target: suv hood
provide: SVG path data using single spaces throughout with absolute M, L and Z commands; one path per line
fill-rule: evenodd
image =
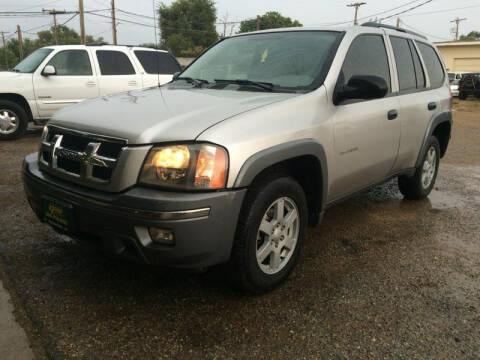
M 49 123 L 66 128 L 126 139 L 131 144 L 148 144 L 158 142 L 171 141 L 194 140 L 206 129 L 235 115 L 299 95 L 291 93 L 275 93 L 204 89 L 194 88 L 178 88 L 171 86 L 164 86 L 115 94 L 83 102 L 79 104 L 70 106 L 57 112 Z

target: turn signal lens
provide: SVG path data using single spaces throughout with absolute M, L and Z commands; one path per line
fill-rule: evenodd
M 208 188 L 213 189 L 225 187 L 227 160 L 226 151 L 218 147 L 210 146 L 204 146 L 199 153 L 197 161 L 195 177 L 195 186 L 199 188 Z

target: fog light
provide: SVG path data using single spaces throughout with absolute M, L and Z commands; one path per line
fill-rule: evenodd
M 175 241 L 174 240 L 174 236 L 172 231 L 165 229 L 163 229 L 152 227 L 150 228 L 149 229 L 149 234 L 153 242 L 157 244 L 168 245 L 174 245 Z

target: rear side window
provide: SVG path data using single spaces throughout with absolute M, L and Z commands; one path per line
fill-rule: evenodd
M 390 38 L 395 57 L 396 66 L 398 75 L 399 85 L 400 91 L 404 91 L 414 89 L 416 89 L 417 85 L 414 64 L 412 56 L 409 45 L 407 39 L 395 37 Z
M 391 83 L 388 59 L 383 37 L 379 35 L 361 35 L 353 40 L 342 67 L 342 71 L 340 75 L 343 79 L 339 78 L 340 84 L 347 84 L 351 78 L 351 77 L 359 75 L 368 75 L 379 76 L 385 79 L 388 85 L 389 93 L 391 88 Z
M 176 60 L 168 53 L 152 51 L 136 50 L 134 52 L 147 74 L 173 74 L 181 70 Z
M 128 75 L 135 74 L 135 71 L 128 57 L 125 53 L 119 51 L 101 50 L 97 50 L 96 53 L 98 60 L 100 68 L 101 75 Z
M 417 88 L 425 88 L 426 86 L 426 80 L 425 75 L 419 56 L 415 47 L 412 41 L 410 40 L 409 39 L 409 43 L 413 58 L 414 62 L 416 78 Z
M 430 79 L 430 83 L 432 88 L 436 88 L 442 86 L 445 76 L 442 64 L 435 50 L 429 45 L 423 43 L 417 42 L 418 47 L 422 56 L 424 62 Z

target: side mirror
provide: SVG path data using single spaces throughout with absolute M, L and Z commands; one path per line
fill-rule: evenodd
M 378 76 L 364 75 L 360 75 L 358 76 L 352 76 L 347 84 L 339 86 L 334 93 L 334 104 L 337 105 L 346 100 L 351 99 L 360 99 L 365 100 L 382 98 L 388 93 L 388 85 L 384 78 Z
M 57 74 L 55 66 L 51 65 L 46 65 L 41 74 L 44 76 L 48 76 L 55 75 Z

